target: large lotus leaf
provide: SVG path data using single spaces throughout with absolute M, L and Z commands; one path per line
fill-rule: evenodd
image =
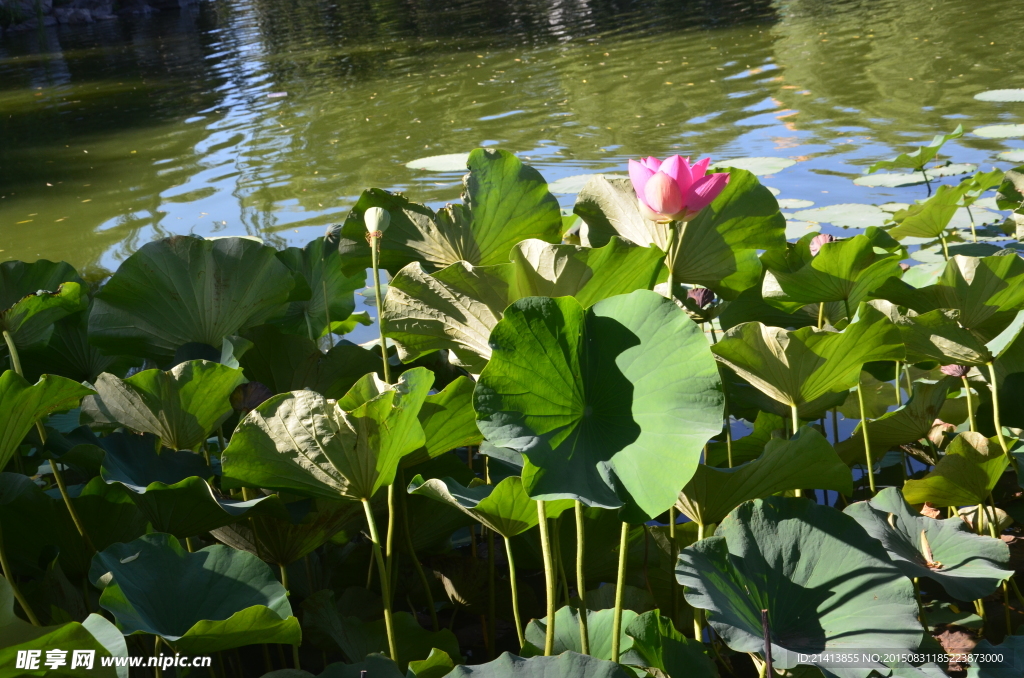
M 380 350 L 372 350 L 344 341 L 324 353 L 308 337 L 282 333 L 274 327 L 266 325 L 248 331 L 244 335 L 254 344 L 238 361 L 249 379 L 263 383 L 275 394 L 304 389 L 313 390 L 330 399 L 340 398 L 361 378 L 372 372 L 382 373 Z
M 1007 467 L 1008 461 L 996 441 L 976 432 L 963 432 L 951 441 L 939 463 L 923 478 L 908 480 L 903 489 L 904 498 L 911 504 L 921 504 L 928 502 L 937 507 L 973 505 L 984 503 Z
M 1001 661 L 984 663 L 975 663 L 967 669 L 967 678 L 1019 678 L 1024 662 L 1024 636 L 1018 635 L 1006 635 L 1001 645 L 994 645 L 984 638 L 979 641 L 972 651 L 973 654 L 985 656 L 989 658 L 999 658 Z
M 107 373 L 101 374 L 95 384 L 97 395 L 83 399 L 83 416 L 97 424 L 117 424 L 136 431 L 155 434 L 165 446 L 178 450 L 195 449 L 232 413 L 229 397 L 236 387 L 245 381 L 242 371 L 212 362 L 197 360 L 179 364 L 167 372 L 156 369 L 142 371 L 126 379 L 120 379 Z
M 476 414 L 473 408 L 473 393 L 476 383 L 464 376 L 459 376 L 438 393 L 426 397 L 418 416 L 425 435 L 424 446 L 404 457 L 400 463 L 403 468 L 410 467 L 428 461 L 456 448 L 473 445 L 480 445 L 483 438 L 476 424 Z
M 469 171 L 464 180 L 463 205 L 449 205 L 435 215 L 428 207 L 408 202 L 403 196 L 376 189 L 364 192 L 341 228 L 339 247 L 346 273 L 352 274 L 370 267 L 371 257 L 362 215 L 371 207 L 381 207 L 390 213 L 391 221 L 380 242 L 380 266 L 393 274 L 412 262 L 421 262 L 427 271 L 434 271 L 463 260 L 475 266 L 505 263 L 512 246 L 525 239 L 535 238 L 548 242 L 559 242 L 562 229 L 562 221 L 557 200 L 549 193 L 546 182 L 538 172 L 507 151 L 477 148 L 471 153 L 467 163 Z
M 883 648 L 906 652 L 918 650 L 923 634 L 912 584 L 890 560 L 881 544 L 869 536 L 855 520 L 834 509 L 799 498 L 772 497 L 741 504 L 719 526 L 715 534 L 681 551 L 675 576 L 686 587 L 685 598 L 691 605 L 709 611 L 708 621 L 729 647 L 738 652 L 764 652 L 762 610 L 768 610 L 774 667 L 792 669 L 799 663 L 798 655 Z M 846 675 L 867 677 L 875 667 L 849 670 Z
M 368 399 L 350 412 L 343 411 L 341 402 L 333 402 L 312 391 L 297 391 L 272 397 L 248 414 L 240 423 L 222 457 L 224 478 L 253 486 L 293 491 L 327 499 L 370 499 L 379 488 L 393 482 L 401 458 L 423 446 L 425 437 L 417 416 L 433 381 L 433 374 L 424 368 L 414 368 L 403 373 L 396 385 L 378 384 L 379 394 Z M 358 382 L 352 390 L 362 388 Z M 376 374 L 367 376 L 376 381 Z
M 909 237 L 930 239 L 939 237 L 945 232 L 957 211 L 961 199 L 967 189 L 942 185 L 926 202 L 913 205 L 907 209 L 896 212 L 893 218 L 898 225 L 889 230 L 889 235 L 899 240 Z
M 683 227 L 676 244 L 679 252 L 675 265 L 675 281 L 689 284 L 699 284 L 710 288 L 724 298 L 731 299 L 760 280 L 761 268 L 756 251 L 785 247 L 785 220 L 773 195 L 759 183 L 755 175 L 740 169 L 731 169 L 729 183 L 708 207 Z M 653 245 L 664 251 L 667 244 L 668 226 L 645 219 L 640 213 L 635 193 L 628 179 L 612 179 L 596 176 L 590 180 L 578 196 L 574 210 L 587 224 L 587 238 L 583 244 L 602 246 L 616 234 L 642 246 Z
M 863 364 L 872 361 L 902 359 L 904 349 L 898 329 L 883 313 L 866 304 L 861 304 L 854 321 L 841 333 L 808 327 L 790 331 L 753 322 L 741 324 L 728 331 L 712 349 L 717 359 L 730 367 L 746 380 L 777 401 L 798 408 L 830 393 L 844 391 L 857 384 Z
M 909 578 L 928 577 L 942 585 L 948 594 L 959 600 L 968 601 L 986 597 L 1014 573 L 1007 568 L 1010 555 L 1008 546 L 1000 540 L 973 534 L 965 521 L 959 517 L 939 520 L 922 516 L 908 506 L 898 488 L 886 488 L 869 501 L 853 503 L 843 511 L 855 519 L 873 537 L 882 543 L 894 564 Z M 931 553 L 924 552 L 924 539 Z
M 295 281 L 291 271 L 277 258 L 275 249 L 246 238 L 228 238 L 208 240 L 187 236 L 175 236 L 146 244 L 122 263 L 115 274 L 96 295 L 89 322 L 90 341 L 107 353 L 140 356 L 163 362 L 173 357 L 179 347 L 193 342 L 220 348 L 224 338 L 261 323 L 280 312 L 283 304 L 289 301 Z
M 75 408 L 82 398 L 94 392 L 90 389 L 63 377 L 44 374 L 34 386 L 11 369 L 0 374 L 0 469 L 4 469 L 14 456 L 21 442 L 37 422 L 50 413 Z
M 6 668 L 4 675 L 21 677 L 55 675 L 85 678 L 96 676 L 128 678 L 128 666 L 117 668 L 103 665 L 103 658 L 128 656 L 127 646 L 123 636 L 116 627 L 100 615 L 90 614 L 83 623 L 71 622 L 58 626 L 35 626 L 18 617 L 14 612 L 15 599 L 12 588 L 6 579 L 0 575 L 0 665 Z M 25 651 L 39 651 L 37 670 L 15 669 L 19 653 Z M 45 664 L 48 650 L 65 649 L 65 665 L 59 668 L 59 673 L 49 670 Z M 86 667 L 74 662 L 74 651 L 95 652 L 92 664 Z
M 796 329 L 803 327 L 817 326 L 819 308 L 818 304 L 807 305 L 791 313 L 787 312 L 767 303 L 763 298 L 761 285 L 756 284 L 742 292 L 733 300 L 722 307 L 718 321 L 724 331 L 745 322 L 758 321 L 766 325 Z M 837 321 L 845 316 L 845 311 L 840 304 L 825 304 L 825 319 L 833 319 Z
M 915 288 L 896 278 L 890 278 L 876 290 L 876 296 L 923 313 L 939 309 L 953 309 L 959 311 L 958 321 L 964 327 L 972 331 L 984 342 L 998 336 L 1013 320 L 1024 305 L 1024 260 L 1017 256 L 992 256 L 980 258 L 957 255 L 950 258 L 936 284 Z
M 408 489 L 411 494 L 423 496 L 441 502 L 459 510 L 506 538 L 511 538 L 538 525 L 539 519 L 536 501 L 528 496 L 521 479 L 517 476 L 511 476 L 494 485 L 472 483 L 467 488 L 450 477 L 424 480 L 422 476 L 417 475 L 412 481 Z M 573 501 L 564 499 L 545 502 L 545 514 L 550 518 L 556 518 L 564 511 L 573 507 Z
M 761 261 L 768 269 L 762 282 L 762 297 L 767 303 L 791 312 L 811 303 L 844 301 L 854 310 L 860 302 L 868 300 L 872 291 L 890 277 L 900 275 L 900 245 L 880 229 L 871 226 L 866 232 L 849 239 L 824 244 L 816 255 L 812 256 L 808 248 L 814 233 L 804 237 L 796 245 L 788 262 L 783 250 L 768 251 L 762 256 Z
M 480 430 L 491 444 L 520 451 L 526 458 L 522 479 L 530 496 L 540 499 L 573 498 L 594 506 L 627 507 L 628 516 L 656 516 L 674 504 L 679 489 L 693 476 L 704 444 L 722 429 L 723 401 L 719 373 L 702 332 L 675 303 L 651 291 L 642 290 L 603 300 L 586 311 L 574 298 L 526 298 L 511 305 L 490 336 L 494 355 L 481 375 L 473 397 Z
M 903 168 L 916 170 L 920 171 L 926 164 L 934 159 L 941 148 L 947 141 L 961 137 L 964 133 L 962 125 L 958 125 L 952 133 L 944 135 L 936 135 L 928 145 L 919 147 L 915 151 L 908 153 L 902 153 L 891 159 L 874 163 L 868 168 L 867 173 L 872 173 L 882 169 L 890 170 Z
M 994 168 L 988 172 L 979 172 L 973 176 L 961 181 L 959 187 L 963 192 L 963 204 L 968 207 L 978 201 L 986 191 L 1000 185 L 1004 178 L 1004 173 L 1002 169 Z
M 983 365 L 992 360 L 992 355 L 983 343 L 973 334 L 958 323 L 959 311 L 954 310 L 937 309 L 926 313 L 896 317 L 895 321 L 900 330 L 906 350 L 906 359 L 910 364 L 933 360 L 942 364 Z
M 850 469 L 841 460 L 823 435 L 813 428 L 806 426 L 790 439 L 773 439 L 768 442 L 761 456 L 754 461 L 727 469 L 723 469 L 702 465 L 680 493 L 677 508 L 693 520 L 706 525 L 718 523 L 736 507 L 748 500 L 765 497 L 787 490 L 810 488 L 834 490 L 850 495 L 853 489 Z
M 0 264 L 0 328 L 10 333 L 17 347 L 22 348 L 45 343 L 55 321 L 84 308 L 88 302 L 81 278 L 69 263 L 39 260 L 35 262 L 8 261 Z M 0 354 L 5 353 L 7 348 L 4 344 L 0 349 Z
M 607 660 L 611 658 L 615 609 L 586 610 L 589 646 L 589 654 L 595 658 Z M 580 611 L 577 607 L 563 606 L 555 612 L 555 636 L 553 654 L 559 654 L 566 652 L 581 652 Z M 523 649 L 525 654 L 543 654 L 547 629 L 547 617 L 532 620 L 526 625 L 525 634 L 527 645 Z M 639 615 L 632 610 L 623 608 L 620 632 L 620 652 L 627 652 L 632 646 L 632 638 L 625 634 L 625 630 Z
M 339 329 L 355 308 L 354 292 L 364 287 L 366 282 L 366 275 L 364 269 L 348 276 L 343 272 L 336 242 L 320 237 L 307 244 L 304 248 L 290 247 L 279 252 L 277 256 L 293 273 L 301 277 L 311 292 L 308 299 L 289 302 L 283 315 L 274 318 L 272 322 L 289 332 L 316 339 Z
M 632 674 L 617 663 L 568 651 L 555 656 L 546 657 L 541 656 L 524 659 L 506 652 L 492 662 L 476 665 L 459 665 L 449 674 L 447 678 L 629 678 Z
M 396 343 L 402 361 L 408 362 L 428 352 L 439 349 L 452 349 L 461 363 L 478 372 L 491 354 L 487 338 L 507 305 L 526 296 L 572 296 L 588 307 L 604 298 L 654 287 L 664 254 L 655 248 L 640 247 L 616 237 L 600 248 L 548 244 L 539 240 L 527 240 L 516 245 L 510 252 L 511 262 L 482 268 L 461 261 L 429 276 L 417 262 L 407 266 L 391 281 L 384 307 L 386 335 Z
M 43 374 L 54 374 L 80 382 L 94 382 L 101 373 L 108 372 L 122 377 L 130 367 L 140 364 L 143 360 L 127 356 L 107 355 L 88 342 L 88 311 L 82 311 L 57 321 L 46 344 L 21 350 L 20 354 L 24 375 L 29 379 L 37 379 Z
M 622 657 L 621 663 L 646 668 L 657 668 L 669 677 L 679 676 L 689 678 L 716 678 L 718 674 L 717 666 L 707 654 L 703 643 L 686 637 L 676 629 L 670 619 L 661 615 L 659 610 L 651 610 L 640 615 L 625 627 L 625 634 L 632 639 L 632 649 Z
M 1024 165 L 1021 165 L 1005 172 L 1003 182 L 1000 184 L 995 197 L 997 207 L 1002 210 L 1014 210 L 1016 213 L 1024 204 Z
M 187 654 L 203 654 L 258 643 L 300 644 L 301 636 L 298 620 L 293 616 L 285 588 L 278 582 L 270 566 L 251 555 L 219 544 L 189 554 L 172 535 L 153 533 L 128 543 L 115 544 L 95 555 L 89 576 L 93 584 L 101 588 L 100 605 L 113 614 L 125 635 L 144 633 L 160 636 L 179 652 Z
M 867 423 L 873 459 L 881 459 L 886 452 L 895 447 L 912 443 L 926 436 L 945 403 L 948 390 L 955 381 L 951 378 L 945 378 L 937 382 L 914 381 L 912 397 L 901 407 Z M 849 438 L 840 442 L 835 449 L 844 462 L 849 465 L 865 462 L 865 450 L 861 428 L 865 424 L 861 423 Z

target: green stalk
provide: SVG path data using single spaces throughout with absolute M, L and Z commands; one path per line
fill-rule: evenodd
M 0 573 L 7 581 L 11 588 L 15 598 L 21 606 L 30 622 L 35 626 L 42 626 L 39 620 L 23 595 L 14 579 L 14 574 L 8 562 L 3 542 L 2 530 L 0 530 Z
M 395 516 L 394 481 L 387 488 L 388 521 L 387 530 L 385 541 L 385 554 L 386 570 L 390 581 L 393 570 L 393 560 L 394 556 L 393 545 L 395 529 Z
M 390 371 L 384 326 L 383 305 L 380 291 L 379 260 L 379 237 L 371 237 L 371 255 L 375 294 L 376 305 L 378 316 L 378 325 L 380 336 L 384 378 L 385 382 L 391 383 Z
M 373 546 L 374 557 L 377 563 L 381 587 L 385 622 L 390 658 L 395 661 L 399 661 L 395 639 L 390 596 L 390 582 L 384 560 L 376 523 L 368 499 L 361 499 L 364 509 Z
M 925 181 L 928 193 L 927 192 L 927 197 L 931 196 L 932 192 L 929 178 L 926 172 L 924 167 L 922 166 L 919 170 L 922 174 Z
M 677 513 L 674 504 L 669 510 L 669 536 L 673 567 L 678 559 L 678 554 L 676 538 L 676 529 Z M 674 579 L 670 582 L 671 592 L 671 617 L 673 624 L 677 624 L 678 618 L 678 603 L 676 583 Z
M 623 522 L 621 528 L 619 550 L 618 568 L 616 582 L 615 600 L 612 635 L 612 646 L 611 661 L 618 663 L 620 655 L 620 640 L 622 620 L 623 601 L 625 572 L 627 561 L 627 548 L 629 527 L 628 523 Z
M 585 547 L 585 532 L 583 518 L 583 504 L 577 499 L 574 503 L 576 526 L 576 576 L 578 593 L 580 600 L 579 621 L 581 641 L 581 654 L 590 655 L 587 612 L 585 601 L 586 583 L 584 567 Z
M 325 306 L 325 313 L 327 328 L 327 334 L 329 341 L 330 348 L 334 348 L 333 334 L 331 330 L 331 325 L 328 294 L 328 290 L 325 277 L 322 280 L 323 293 Z
M 907 367 L 904 371 L 904 374 L 906 378 L 907 387 L 908 391 L 908 397 L 913 397 L 913 384 L 911 378 L 910 372 L 910 368 L 909 363 Z
M 545 506 L 546 501 L 537 501 L 540 536 L 544 566 L 546 597 L 547 625 L 545 641 L 544 656 L 552 656 L 554 647 L 556 593 L 554 569 L 552 558 L 551 542 L 549 532 Z
M 676 235 L 676 222 L 671 220 L 668 224 L 668 233 L 666 243 L 666 258 L 665 262 L 668 268 L 668 276 L 667 280 L 668 292 L 667 298 L 674 299 L 674 292 L 673 288 L 674 282 L 674 266 L 676 253 L 672 251 Z
M 919 620 L 926 630 L 929 628 L 925 617 L 924 606 L 921 595 L 919 583 L 919 579 L 915 576 L 913 579 L 914 590 L 919 609 Z
M 972 236 L 973 242 L 977 243 L 976 227 L 972 212 L 971 211 L 969 206 L 965 205 L 965 209 L 966 209 L 969 216 L 970 221 L 970 225 Z
M 987 362 L 991 383 L 993 406 L 993 416 L 996 432 L 1000 446 L 1005 454 L 1012 464 L 1014 460 L 1010 454 L 1003 432 L 1001 424 L 999 403 L 998 396 L 998 390 L 994 365 L 992 362 Z
M 817 329 L 822 329 L 824 321 L 824 302 L 819 302 L 819 306 L 817 324 Z
M 971 432 L 976 432 L 977 428 L 974 410 L 972 400 L 971 389 L 966 376 L 962 376 L 962 381 L 964 386 L 966 398 Z
M 724 429 L 727 447 L 727 459 L 729 468 L 733 468 L 733 451 L 732 446 L 731 417 L 727 390 L 723 385 L 724 417 Z
M 303 313 L 307 330 L 308 337 L 312 342 L 317 343 L 317 339 L 312 325 L 311 319 L 308 312 Z
M 832 425 L 833 441 L 833 445 L 837 445 L 839 441 L 838 440 L 838 429 L 837 412 L 837 408 L 833 407 L 832 410 Z
M 513 613 L 517 635 L 521 650 L 525 645 L 525 639 L 519 609 L 515 566 L 511 543 L 509 537 L 503 537 L 504 539 L 509 569 Z
M 844 297 L 843 302 L 847 321 L 852 321 L 852 316 L 850 312 L 849 304 L 848 299 Z
M 795 435 L 799 429 L 799 423 L 798 408 L 796 404 L 791 403 L 791 413 L 792 431 L 792 435 Z
M 866 460 L 870 491 L 873 496 L 876 493 L 875 482 L 873 474 L 873 463 L 868 431 L 866 412 L 863 393 L 863 387 L 858 378 L 857 393 L 861 419 L 861 429 L 865 447 Z
M 401 515 L 403 526 L 403 530 L 406 540 L 406 546 L 412 559 L 427 600 L 434 632 L 440 630 L 434 601 L 427 577 L 419 560 L 416 555 L 409 525 L 407 501 L 403 494 L 400 504 Z M 407 487 L 403 469 L 399 469 L 398 474 L 399 482 L 401 487 Z
M 949 256 L 947 242 L 944 234 L 940 235 L 940 239 L 942 246 L 944 257 L 947 262 L 949 260 Z
M 895 362 L 895 385 L 897 406 L 899 407 L 902 406 L 902 394 L 900 385 L 901 365 L 901 361 L 897 360 Z
M 286 565 L 279 563 L 281 583 L 285 590 L 287 596 L 291 597 L 288 574 Z M 292 648 L 293 661 L 296 669 L 300 669 L 299 647 L 296 643 Z

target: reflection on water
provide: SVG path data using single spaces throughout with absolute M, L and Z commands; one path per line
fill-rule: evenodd
M 626 158 L 642 155 L 710 154 L 716 158 L 775 155 L 800 161 L 764 183 L 817 203 L 906 201 L 924 195 L 920 187 L 872 190 L 849 182 L 867 163 L 963 123 L 965 128 L 1024 119 L 1024 104 L 982 104 L 971 97 L 984 89 L 1021 86 L 1020 51 L 1006 27 L 1024 23 L 1024 3 L 1010 3 L 987 13 L 966 0 L 690 0 L 211 0 L 176 14 L 0 36 L 0 259 L 65 259 L 77 266 L 111 267 L 148 240 L 172 233 L 257 234 L 280 246 L 305 242 L 342 218 L 363 187 L 402 189 L 419 201 L 441 202 L 458 198 L 460 175 L 408 170 L 403 163 L 421 157 L 496 145 L 521 153 L 550 180 L 581 173 L 624 170 Z M 945 148 L 959 161 L 991 164 L 997 152 L 1020 143 L 967 137 Z

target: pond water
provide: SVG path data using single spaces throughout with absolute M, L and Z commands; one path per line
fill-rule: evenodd
M 925 197 L 924 186 L 876 190 L 851 183 L 868 164 L 962 124 L 969 134 L 945 147 L 943 159 L 1010 168 L 995 155 L 1022 142 L 975 137 L 969 132 L 982 125 L 1024 122 L 1024 103 L 986 103 L 972 99 L 980 90 L 1023 85 L 1020 41 L 1009 28 L 1024 25 L 1024 2 L 985 7 L 965 0 L 212 0 L 150 17 L 0 35 L 0 259 L 65 259 L 80 268 L 111 268 L 146 241 L 169 234 L 258 235 L 277 246 L 304 243 L 344 217 L 362 189 L 373 186 L 401 190 L 430 205 L 459 199 L 461 173 L 408 169 L 404 163 L 427 156 L 465 152 L 479 145 L 512 149 L 538 168 L 549 181 L 587 173 L 624 171 L 628 157 L 698 153 L 718 160 L 760 155 L 794 160 L 796 164 L 762 179 L 784 198 L 809 200 L 819 206 L 847 202 L 883 203 Z M 573 194 L 558 195 L 571 208 Z

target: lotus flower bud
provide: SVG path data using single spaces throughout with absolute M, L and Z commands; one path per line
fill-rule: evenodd
M 909 270 L 911 268 L 910 265 L 902 262 L 900 262 L 899 265 L 901 271 L 905 272 Z
M 944 365 L 940 367 L 940 372 L 946 375 L 954 377 L 964 377 L 968 374 L 970 367 L 962 365 L 953 364 L 949 365 Z
M 941 448 L 945 440 L 945 433 L 951 433 L 956 430 L 956 426 L 942 421 L 943 420 L 935 419 L 930 430 L 925 437 L 937 447 Z
M 380 237 L 387 229 L 390 223 L 390 216 L 389 212 L 379 207 L 370 207 L 364 213 L 364 223 L 367 230 L 371 237 Z
M 706 288 L 692 288 L 687 293 L 687 298 L 692 300 L 698 308 L 703 309 L 713 303 L 715 296 L 712 291 Z
M 837 239 L 833 236 L 829 234 L 819 234 L 812 239 L 809 244 L 809 249 L 812 256 L 817 256 L 822 246 L 827 243 L 835 242 Z
M 245 415 L 273 396 L 273 392 L 265 385 L 260 382 L 254 381 L 237 386 L 230 396 L 230 402 L 232 409 Z

